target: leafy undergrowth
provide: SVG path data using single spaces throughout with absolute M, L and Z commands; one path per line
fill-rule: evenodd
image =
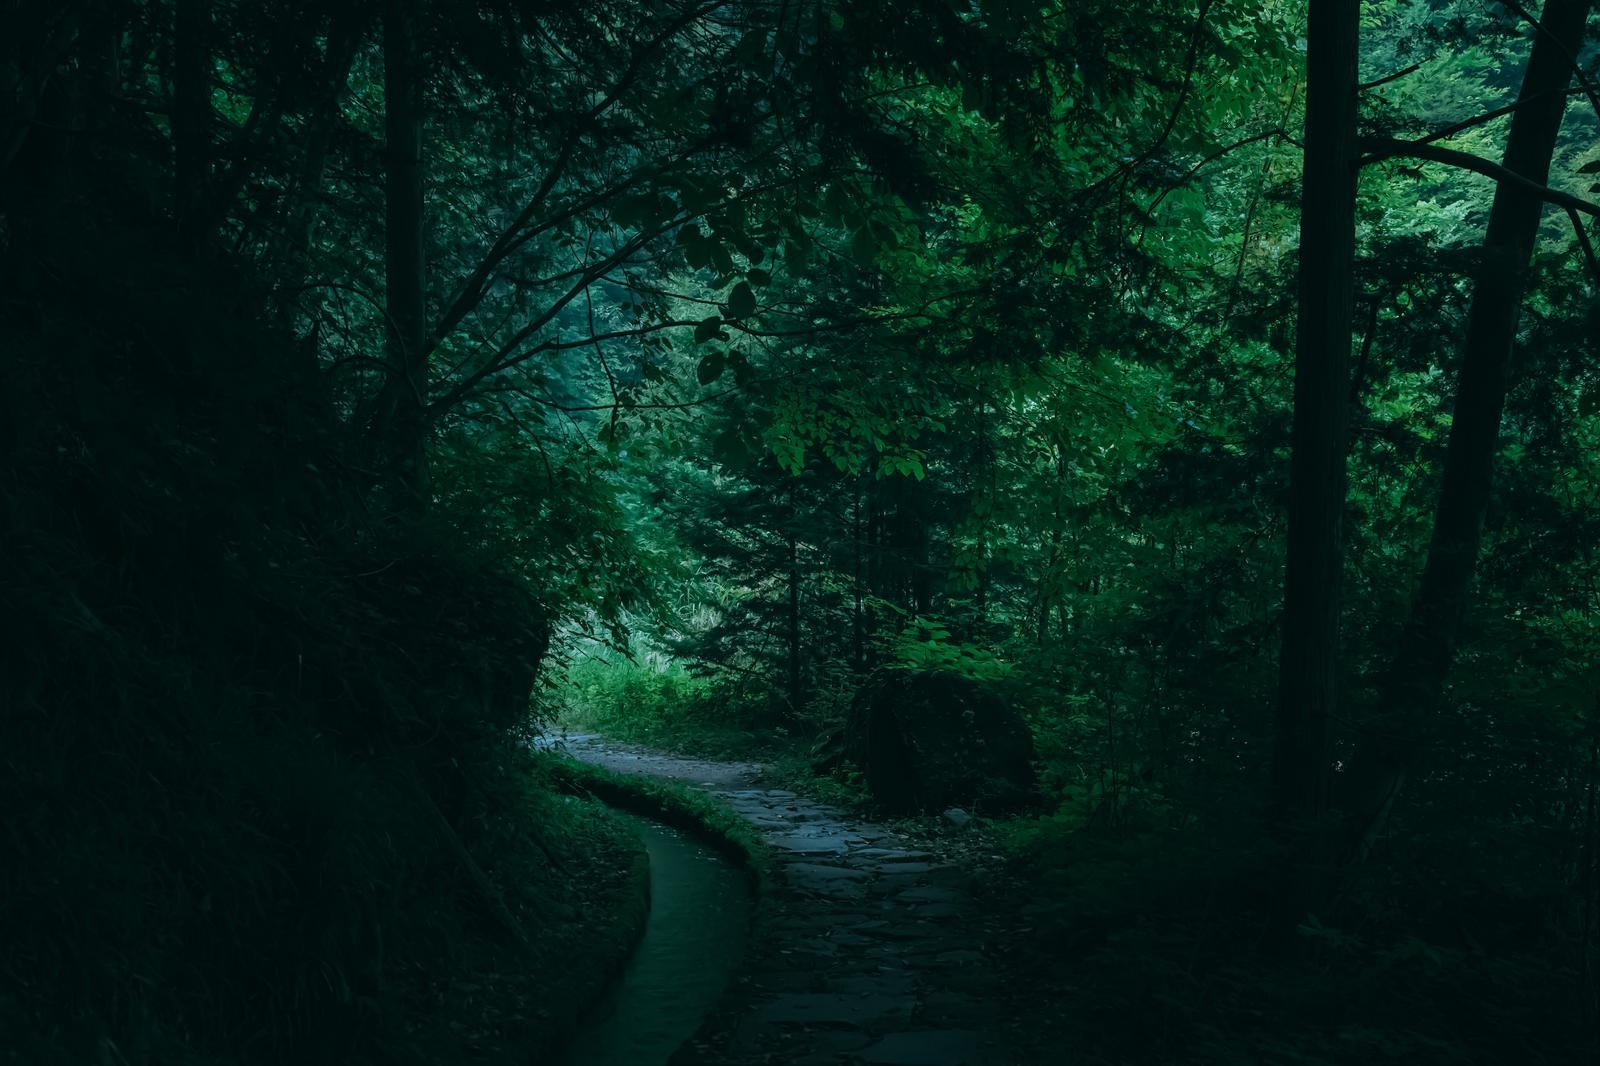
M 842 768 L 835 770 L 820 770 L 808 748 L 798 746 L 788 750 L 773 752 L 767 755 L 763 764 L 763 781 L 768 785 L 805 793 L 818 800 L 846 810 L 863 810 L 871 806 L 861 773 L 853 768 Z
M 676 663 L 591 662 L 573 668 L 552 700 L 558 726 L 569 734 L 596 733 L 615 741 L 706 759 L 760 762 L 766 785 L 803 791 L 822 801 L 849 808 L 861 807 L 866 798 L 858 772 L 818 770 L 813 753 L 816 738 L 823 730 L 819 723 L 777 721 L 728 680 L 697 676 Z
M 695 675 L 676 663 L 651 664 L 644 662 L 592 660 L 572 665 L 548 699 L 557 721 L 569 733 L 593 732 L 620 741 L 709 758 L 745 758 L 795 742 L 783 729 L 772 726 L 751 728 L 759 719 L 734 685 Z
M 1552 886 L 1507 865 L 1488 872 L 1464 857 L 1463 838 L 1376 858 L 1363 868 L 1326 920 L 1304 924 L 1292 962 L 1277 962 L 1263 947 L 1270 859 L 1245 832 L 1158 829 L 1097 833 L 1043 818 L 1001 826 L 1013 858 L 1009 878 L 991 882 L 991 906 L 1015 915 L 1006 965 L 1023 994 L 1013 1006 L 1045 1062 L 1052 1047 L 1070 1046 L 1074 1061 L 1088 1064 L 1271 1063 L 1347 1066 L 1381 1063 L 1566 1065 L 1591 1060 L 1593 1034 L 1583 1031 L 1577 946 L 1556 932 Z M 1507 857 L 1529 849 L 1504 836 Z M 1402 915 L 1432 914 L 1421 926 Z

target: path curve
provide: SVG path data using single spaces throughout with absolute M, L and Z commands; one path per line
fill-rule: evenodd
M 996 981 L 986 956 L 990 930 L 972 895 L 972 874 L 932 851 L 915 848 L 889 828 L 787 790 L 762 787 L 759 764 L 717 762 L 670 755 L 586 736 L 565 738 L 570 755 L 616 772 L 672 779 L 719 796 L 759 831 L 776 855 L 779 881 L 767 903 L 765 934 L 740 969 L 724 1005 L 673 1059 L 674 1066 L 716 1066 L 877 1064 L 881 1066 L 1010 1066 L 1019 1060 L 1007 1054 L 996 1030 Z

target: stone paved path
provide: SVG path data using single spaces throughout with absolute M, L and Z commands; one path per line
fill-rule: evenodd
M 568 737 L 567 748 L 575 756 L 618 772 L 676 779 L 720 796 L 761 831 L 778 858 L 780 883 L 767 902 L 769 918 L 762 941 L 752 949 L 723 1007 L 674 1059 L 674 1066 L 753 1066 L 757 1064 L 879 1064 L 883 1066 L 1016 1066 L 995 1029 L 1000 989 L 985 956 L 991 929 L 970 895 L 971 875 L 936 854 L 911 848 L 891 830 L 786 790 L 760 787 L 761 768 L 755 764 L 709 762 L 642 750 L 592 737 Z

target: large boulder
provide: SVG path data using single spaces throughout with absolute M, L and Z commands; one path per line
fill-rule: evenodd
M 958 806 L 986 814 L 1018 809 L 1031 801 L 1034 782 L 1032 737 L 1024 721 L 997 693 L 964 676 L 950 673 L 881 669 L 857 692 L 847 721 L 844 740 L 844 757 L 862 769 L 871 795 L 891 814 L 909 814 Z

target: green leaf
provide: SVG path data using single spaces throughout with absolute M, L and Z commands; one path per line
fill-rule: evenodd
M 696 343 L 702 343 L 715 338 L 721 330 L 722 320 L 719 316 L 711 316 L 701 321 L 696 327 L 694 333 L 694 339 Z
M 712 207 L 720 200 L 722 194 L 714 182 L 700 179 L 686 174 L 680 181 L 680 201 L 684 209 L 691 214 L 699 215 Z
M 679 231 L 678 241 L 683 247 L 686 261 L 691 268 L 700 269 L 710 264 L 713 245 L 696 227 L 685 227 Z
M 1600 157 L 1585 164 L 1578 169 L 1577 173 L 1584 174 L 1600 173 Z
M 747 279 L 751 286 L 764 287 L 770 283 L 772 277 L 768 271 L 760 269 L 752 269 L 747 272 Z
M 791 266 L 797 269 L 803 270 L 809 262 L 810 256 L 810 250 L 806 243 L 791 239 L 786 241 L 784 257 Z
M 730 291 L 728 298 L 729 313 L 736 318 L 744 318 L 754 313 L 757 306 L 757 300 L 749 282 L 741 282 Z
M 708 354 L 700 360 L 696 372 L 698 381 L 702 385 L 708 385 L 717 380 L 722 374 L 725 368 L 726 360 L 725 354 L 720 351 L 715 351 Z

